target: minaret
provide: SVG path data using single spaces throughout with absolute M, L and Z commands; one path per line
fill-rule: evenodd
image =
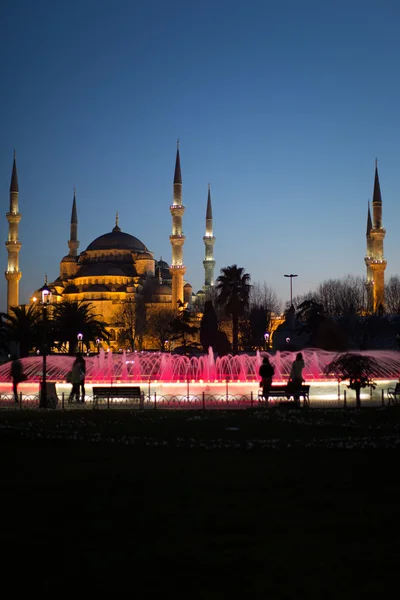
M 383 241 L 385 237 L 386 231 L 382 226 L 382 202 L 378 172 L 377 161 L 375 161 L 375 172 L 374 187 L 372 205 L 372 224 L 369 212 L 369 220 L 367 223 L 367 257 L 364 259 L 367 267 L 367 291 L 372 288 L 372 294 L 370 291 L 369 305 L 368 309 L 377 312 L 382 307 L 384 307 L 384 273 L 387 263 L 384 257 L 383 245 Z
M 206 214 L 206 230 L 203 239 L 205 246 L 205 258 L 203 262 L 205 273 L 205 279 L 203 289 L 205 292 L 211 288 L 214 284 L 214 274 L 215 262 L 213 252 L 213 247 L 215 242 L 215 238 L 213 235 L 213 230 L 212 209 L 211 202 L 210 183 L 208 186 L 208 194 Z
M 373 274 L 371 266 L 371 259 L 373 250 L 372 247 L 372 240 L 371 236 L 372 224 L 370 209 L 370 203 L 368 200 L 367 226 L 366 231 L 367 253 L 365 258 L 365 262 L 367 269 L 366 281 L 367 299 L 367 312 L 369 313 L 373 312 L 373 308 L 374 304 L 373 299 Z
M 170 207 L 170 211 L 172 218 L 172 233 L 170 236 L 170 240 L 172 247 L 172 263 L 170 266 L 170 271 L 172 278 L 172 308 L 177 310 L 179 301 L 184 302 L 183 284 L 186 268 L 183 263 L 183 248 L 185 237 L 182 232 L 182 219 L 185 209 L 182 203 L 182 183 L 179 148 L 179 141 L 178 139 L 173 189 L 173 203 Z
M 21 244 L 18 237 L 18 228 L 21 217 L 18 208 L 19 190 L 16 163 L 16 155 L 14 150 L 13 167 L 10 188 L 10 210 L 5 214 L 9 224 L 8 233 L 8 238 L 5 244 L 8 254 L 8 265 L 5 274 L 7 282 L 7 311 L 9 314 L 11 308 L 19 305 L 19 284 L 22 274 L 19 268 L 19 253 L 21 248 Z
M 77 255 L 77 250 L 79 246 L 79 242 L 77 238 L 78 230 L 78 224 L 76 202 L 76 191 L 74 187 L 73 205 L 72 208 L 70 228 L 70 239 L 68 242 L 69 252 L 69 256 L 76 257 Z

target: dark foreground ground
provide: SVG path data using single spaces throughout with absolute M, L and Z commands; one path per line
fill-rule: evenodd
M 194 414 L 140 416 L 123 413 L 82 414 L 1 412 L 0 424 L 24 429 L 0 429 L 2 525 L 1 529 L 3 589 L 10 580 L 14 595 L 24 587 L 58 596 L 65 594 L 127 594 L 140 597 L 233 598 L 383 598 L 397 596 L 400 553 L 399 454 L 396 450 L 360 449 L 358 442 L 352 450 L 329 449 L 329 439 L 363 439 L 367 436 L 377 440 L 396 437 L 398 416 L 396 411 L 355 413 L 293 417 L 266 417 L 254 415 L 223 415 L 205 418 Z M 275 440 L 280 436 L 290 441 L 277 450 L 263 448 L 253 440 Z M 307 449 L 299 443 L 319 437 L 320 443 Z

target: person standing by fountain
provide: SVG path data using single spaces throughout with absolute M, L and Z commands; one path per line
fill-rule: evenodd
M 81 382 L 84 377 L 84 373 L 82 376 L 82 372 L 80 355 L 77 355 L 72 367 L 69 377 L 68 377 L 72 386 L 71 392 L 69 398 L 69 403 L 72 403 L 75 399 L 77 403 L 79 403 L 80 391 Z
M 86 362 L 82 354 L 78 354 L 77 357 L 78 362 L 79 360 L 80 366 L 80 382 L 79 386 L 81 398 L 81 403 L 85 403 L 85 386 L 86 366 Z M 79 393 L 78 395 L 78 403 L 79 401 Z
M 264 399 L 266 403 L 268 403 L 268 399 L 272 383 L 272 379 L 274 374 L 274 368 L 271 364 L 268 356 L 265 356 L 259 370 L 259 374 L 261 378 L 260 384 L 262 387 L 262 394 Z
M 288 391 L 293 395 L 295 402 L 299 402 L 299 396 L 296 392 L 300 391 L 304 381 L 303 374 L 302 372 L 305 366 L 303 356 L 301 352 L 297 353 L 295 361 L 293 361 L 289 378 L 288 387 Z

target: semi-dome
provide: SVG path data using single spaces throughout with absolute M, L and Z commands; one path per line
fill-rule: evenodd
M 79 288 L 75 285 L 73 284 L 71 284 L 64 288 L 63 293 L 67 294 L 72 293 L 78 293 L 80 292 Z
M 78 257 L 76 256 L 67 255 L 63 257 L 61 262 L 74 262 L 76 263 L 78 261 Z
M 115 227 L 111 232 L 102 235 L 97 238 L 87 247 L 86 251 L 95 250 L 111 250 L 115 249 L 119 250 L 130 250 L 136 252 L 147 252 L 147 248 L 142 242 L 132 235 L 122 232 L 119 227 Z
M 103 284 L 92 284 L 84 291 L 89 292 L 94 292 L 109 291 L 109 287 L 107 285 Z

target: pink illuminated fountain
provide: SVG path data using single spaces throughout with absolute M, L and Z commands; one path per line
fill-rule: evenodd
M 190 381 L 203 382 L 209 384 L 226 381 L 254 382 L 259 380 L 258 372 L 263 353 L 258 352 L 253 355 L 244 354 L 236 356 L 215 357 L 211 349 L 208 354 L 190 358 L 185 356 L 156 352 L 138 352 L 114 354 L 110 351 L 106 355 L 102 349 L 97 356 L 86 357 L 86 379 L 88 383 L 102 382 L 113 383 L 136 383 L 154 381 L 165 382 Z M 338 354 L 313 348 L 302 350 L 305 362 L 304 377 L 310 383 L 328 379 L 323 373 L 325 366 Z M 398 379 L 400 372 L 400 352 L 387 350 L 365 351 L 359 353 L 375 357 L 379 366 L 375 379 Z M 71 369 L 74 357 L 59 354 L 47 356 L 48 380 L 58 382 L 65 381 L 67 372 Z M 275 369 L 274 382 L 287 380 L 295 353 L 286 351 L 277 353 L 270 357 Z M 41 379 L 42 363 L 42 356 L 33 356 L 22 359 L 25 374 L 30 381 L 36 382 Z M 0 382 L 10 382 L 10 362 L 0 366 Z

